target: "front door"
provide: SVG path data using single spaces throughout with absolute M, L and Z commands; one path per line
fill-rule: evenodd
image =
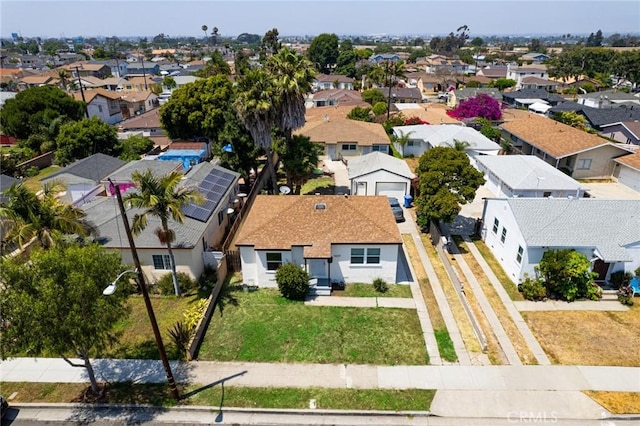
M 597 273 L 598 274 L 596 278 L 595 277 L 595 281 L 605 281 L 606 279 L 610 264 L 605 262 L 600 259 L 596 259 L 596 260 L 593 267 L 593 272 Z
M 308 259 L 308 272 L 310 277 L 315 278 L 327 278 L 328 271 L 327 270 L 327 259 Z

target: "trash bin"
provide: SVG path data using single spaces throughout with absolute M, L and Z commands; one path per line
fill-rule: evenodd
M 407 194 L 407 195 L 404 196 L 404 207 L 406 208 L 410 208 L 413 198 L 412 196 Z

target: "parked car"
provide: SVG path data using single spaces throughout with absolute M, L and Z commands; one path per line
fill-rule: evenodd
M 1 408 L 0 413 L 0 417 L 4 417 L 7 412 L 9 408 L 9 405 L 4 396 L 0 395 L 0 404 Z
M 405 220 L 402 207 L 401 206 L 397 198 L 393 197 L 388 197 L 389 203 L 395 218 L 396 222 L 402 222 Z

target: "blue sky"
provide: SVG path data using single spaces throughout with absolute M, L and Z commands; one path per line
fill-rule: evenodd
M 26 36 L 57 37 L 90 36 L 153 36 L 160 33 L 171 35 L 202 36 L 201 26 L 218 27 L 222 35 L 234 36 L 244 32 L 262 35 L 274 26 L 283 35 L 314 35 L 324 32 L 333 32 L 339 34 L 446 34 L 465 24 L 469 26 L 471 35 L 510 34 L 587 34 L 601 28 L 604 33 L 623 33 L 640 32 L 640 0 L 603 1 L 585 0 L 535 1 L 523 0 L 482 1 L 476 0 L 446 0 L 385 1 L 365 0 L 341 1 L 333 0 L 315 1 L 299 0 L 295 1 L 237 0 L 232 1 L 202 0 L 171 1 L 157 0 L 77 0 L 69 1 L 47 0 L 0 0 L 0 35 L 8 38 L 14 31 Z

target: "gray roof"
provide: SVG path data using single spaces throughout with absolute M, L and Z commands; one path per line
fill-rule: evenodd
M 592 126 L 598 128 L 607 125 L 620 122 L 640 120 L 640 106 L 635 105 L 629 108 L 621 106 L 617 107 L 597 108 L 588 106 L 574 102 L 564 102 L 550 108 L 549 113 L 551 114 L 559 112 L 572 111 L 578 112 L 584 116 Z
M 73 184 L 90 182 L 98 184 L 107 176 L 124 166 L 126 162 L 117 158 L 102 153 L 98 153 L 80 160 L 54 173 L 47 176 L 41 180 L 42 183 L 55 179 L 61 180 L 68 185 Z
M 0 174 L 0 193 L 4 192 L 6 190 L 11 187 L 14 183 L 18 183 L 21 181 L 20 180 L 10 176 L 2 174 Z
M 127 163 L 122 167 L 104 178 L 105 181 L 108 178 L 116 182 L 127 182 L 131 181 L 131 176 L 135 171 L 142 172 L 146 171 L 148 168 L 156 176 L 162 176 L 174 171 L 181 171 L 182 167 L 182 161 L 164 161 L 142 160 L 137 160 Z
M 594 92 L 583 94 L 579 94 L 577 98 L 582 98 L 599 99 L 602 97 L 606 97 L 610 100 L 627 100 L 636 101 L 640 100 L 638 97 L 633 94 L 620 91 L 608 90 L 604 91 Z
M 502 155 L 500 156 L 477 156 L 476 161 L 483 165 L 507 185 L 514 190 L 533 190 L 546 191 L 553 190 L 572 191 L 573 194 L 580 189 L 585 190 L 589 189 L 539 158 L 535 156 L 527 155 Z
M 502 99 L 502 95 L 499 89 L 493 88 L 462 88 L 454 91 L 455 95 L 458 100 L 465 100 L 470 98 L 475 97 L 479 94 L 486 94 L 499 101 L 503 100 Z
M 640 200 L 619 200 L 584 198 L 567 199 L 563 198 L 512 198 L 507 200 L 525 240 L 529 247 L 595 248 L 605 262 L 624 261 L 632 260 L 624 246 L 640 242 Z
M 503 92 L 503 99 L 507 100 L 524 99 L 541 99 L 551 103 L 556 103 L 565 102 L 566 100 L 562 97 L 558 95 L 550 93 L 543 89 L 524 89 L 511 92 Z
M 386 154 L 375 151 L 359 157 L 355 157 L 349 160 L 347 169 L 349 179 L 351 179 L 381 170 L 385 170 L 389 172 L 409 179 L 414 179 L 414 175 L 405 161 Z
M 432 147 L 439 146 L 449 146 L 453 144 L 455 140 L 469 143 L 468 151 L 499 151 L 501 146 L 492 141 L 476 130 L 470 127 L 455 125 L 421 125 L 416 125 L 398 126 L 393 128 L 394 134 L 399 137 L 410 134 L 410 140 L 422 140 L 429 143 Z

